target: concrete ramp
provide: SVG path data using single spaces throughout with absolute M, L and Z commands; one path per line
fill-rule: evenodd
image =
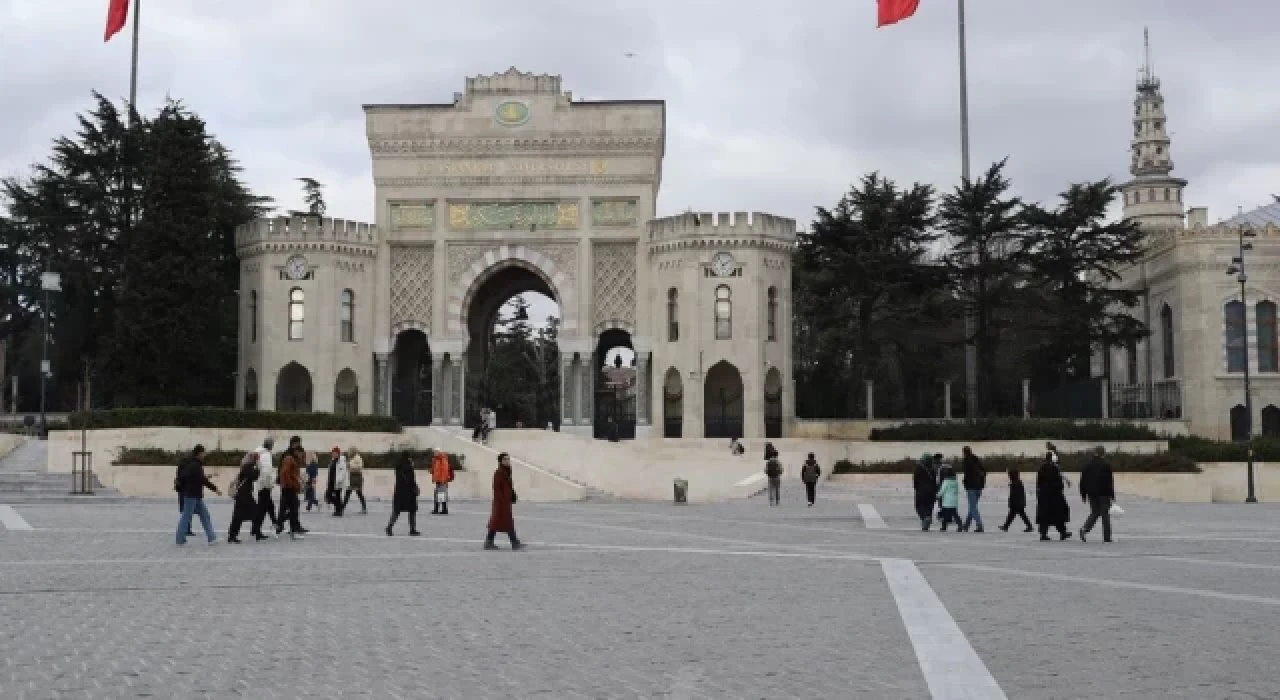
M 587 493 L 586 487 L 528 462 L 517 453 L 511 451 L 513 485 L 522 502 L 560 502 L 585 500 Z M 443 428 L 433 427 L 427 429 L 430 443 L 448 452 L 465 457 L 465 469 L 476 478 L 475 490 L 478 496 L 492 491 L 485 489 L 486 484 L 491 484 L 492 473 L 497 467 L 497 455 L 504 450 L 475 443 L 467 437 Z

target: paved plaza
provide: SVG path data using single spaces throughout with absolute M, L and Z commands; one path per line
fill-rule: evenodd
M 919 533 L 904 493 L 858 491 L 828 484 L 813 509 L 791 488 L 778 509 L 759 499 L 706 506 L 625 503 L 516 506 L 517 523 L 529 551 L 480 551 L 488 504 L 456 502 L 449 517 L 420 516 L 421 539 L 381 534 L 389 506 L 375 502 L 368 516 L 303 515 L 309 538 L 207 547 L 199 536 L 183 549 L 173 545 L 176 503 L 146 500 L 114 504 L 20 504 L 0 509 L 0 698 L 25 698 L 824 698 L 1271 698 L 1280 684 L 1273 657 L 1280 630 L 1280 511 L 1270 506 L 1128 503 L 1114 543 L 1038 542 L 1033 535 L 994 532 L 1003 502 L 989 501 L 987 534 Z M 230 501 L 212 497 L 214 520 L 224 537 Z

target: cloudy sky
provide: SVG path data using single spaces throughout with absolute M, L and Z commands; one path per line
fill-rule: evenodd
M 508 69 L 563 74 L 566 88 L 587 99 L 661 98 L 668 102 L 668 143 L 659 215 L 698 210 L 763 210 L 808 221 L 815 205 L 831 205 L 860 174 L 877 169 L 898 180 L 954 186 L 959 174 L 958 83 L 955 0 L 923 0 L 917 17 L 877 32 L 874 0 L 645 0 L 471 0 L 462 3 L 403 0 L 143 0 L 139 105 L 151 111 L 168 95 L 188 102 L 242 161 L 251 188 L 287 207 L 300 207 L 299 175 L 326 183 L 331 215 L 371 220 L 373 195 L 361 104 L 448 102 L 466 76 Z M 967 4 L 974 169 L 1008 155 L 1014 184 L 1027 199 L 1049 200 L 1070 181 L 1127 174 L 1131 105 L 1144 25 L 1151 27 L 1156 69 L 1165 87 L 1177 174 L 1190 180 L 1187 203 L 1209 206 L 1212 220 L 1271 201 L 1280 188 L 1280 98 L 1272 28 L 1280 24 L 1280 5 L 1252 0 L 973 0 Z M 51 139 L 70 130 L 95 89 L 117 98 L 128 95 L 129 30 L 104 45 L 102 35 L 108 0 L 1 0 L 0 89 L 5 109 L 0 137 L 0 174 L 18 174 L 45 156 Z

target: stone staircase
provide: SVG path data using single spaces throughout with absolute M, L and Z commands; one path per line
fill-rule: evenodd
M 115 503 L 129 500 L 114 489 L 105 487 L 94 474 L 91 494 L 72 494 L 72 475 L 68 473 L 49 473 L 44 471 L 48 443 L 37 439 L 30 439 L 23 442 L 8 455 L 0 459 L 0 504 L 61 503 Z
M 583 488 L 586 494 L 584 500 L 601 503 L 615 503 L 624 500 L 611 493 L 584 482 L 569 475 L 540 463 L 531 462 L 522 454 L 513 456 L 559 478 Z M 472 431 L 458 426 L 442 426 L 443 430 L 461 439 L 472 440 Z

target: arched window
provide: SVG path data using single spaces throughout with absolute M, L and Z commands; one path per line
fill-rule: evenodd
M 776 287 L 769 287 L 767 294 L 767 341 L 777 341 L 777 291 Z
M 1176 375 L 1175 356 L 1175 341 L 1173 321 L 1173 313 L 1169 304 L 1164 304 L 1160 312 L 1161 336 L 1163 355 L 1163 373 L 1165 378 L 1172 378 Z
M 294 288 L 290 290 L 289 303 L 289 340 L 301 340 L 303 337 L 303 325 L 305 316 L 304 301 L 305 296 L 303 290 L 299 288 Z
M 1270 301 L 1262 301 L 1255 305 L 1258 363 L 1258 372 L 1274 373 L 1280 370 L 1280 350 L 1277 346 L 1277 305 Z
M 256 290 L 251 290 L 249 296 L 250 343 L 256 343 L 257 339 L 258 319 L 258 298 Z
M 668 312 L 668 338 L 669 342 L 677 342 L 679 338 L 678 303 L 678 290 L 674 287 L 669 289 L 667 310 Z
M 726 285 L 722 285 L 716 288 L 714 313 L 715 325 L 715 336 L 717 340 L 731 339 L 732 333 L 732 308 L 730 288 Z
M 1244 305 L 1239 301 L 1231 301 L 1224 306 L 1225 326 L 1225 340 L 1227 360 L 1227 371 L 1232 373 L 1245 371 L 1247 357 L 1246 334 L 1246 321 Z
M 352 289 L 344 289 L 341 294 L 340 323 L 340 342 L 354 342 L 354 295 Z

